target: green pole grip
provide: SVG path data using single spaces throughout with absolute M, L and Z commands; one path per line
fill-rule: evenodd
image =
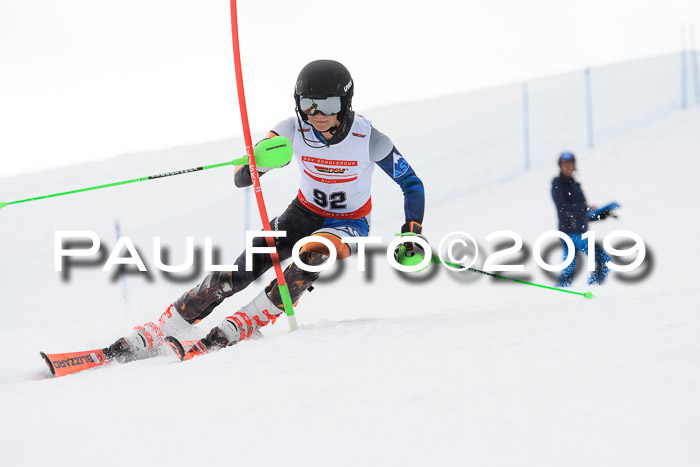
M 264 168 L 280 168 L 286 165 L 291 161 L 293 154 L 291 143 L 285 136 L 277 136 L 260 141 L 254 148 L 255 165 Z M 243 156 L 232 161 L 232 165 L 248 165 L 248 156 Z

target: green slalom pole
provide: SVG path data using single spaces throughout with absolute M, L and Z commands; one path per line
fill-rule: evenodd
M 106 184 L 35 197 L 19 200 L 7 202 L 0 202 L 0 210 L 6 206 L 44 199 L 67 195 L 134 183 L 206 170 L 222 167 L 242 165 L 248 164 L 248 156 L 243 156 L 232 161 L 198 167 L 159 174 Z M 291 144 L 287 138 L 280 136 L 264 140 L 256 145 L 254 150 L 256 162 L 258 166 L 267 168 L 280 167 L 290 162 L 292 155 L 292 151 Z
M 448 262 L 444 262 L 445 265 L 461 269 L 465 269 L 471 272 L 482 274 L 501 279 L 542 288 L 581 296 L 587 299 L 591 299 L 595 296 L 589 291 L 584 293 L 572 291 L 560 288 L 551 287 L 535 283 L 514 279 L 472 268 L 466 268 L 460 265 Z M 439 256 L 433 254 L 431 258 L 431 262 L 441 264 L 442 262 Z

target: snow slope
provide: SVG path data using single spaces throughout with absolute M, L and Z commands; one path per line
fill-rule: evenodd
M 264 330 L 266 338 L 184 363 L 168 357 L 106 367 L 53 380 L 38 354 L 103 347 L 138 324 L 155 319 L 170 301 L 203 277 L 200 271 L 170 280 L 153 268 L 152 238 L 160 235 L 173 264 L 183 260 L 186 235 L 201 248 L 205 236 L 212 236 L 224 262 L 232 262 L 243 247 L 245 193 L 233 187 L 231 170 L 221 169 L 7 207 L 0 211 L 0 292 L 2 299 L 0 334 L 0 465 L 164 465 L 376 465 L 691 466 L 700 463 L 700 329 L 698 281 L 691 266 L 693 237 L 700 226 L 694 202 L 700 140 L 700 107 L 670 114 L 587 151 L 578 151 L 579 176 L 590 202 L 601 205 L 613 199 L 623 204 L 619 219 L 594 225 L 600 237 L 619 228 L 640 234 L 651 251 L 646 279 L 629 282 L 616 273 L 592 300 L 436 267 L 421 275 L 405 277 L 389 268 L 381 251 L 372 256 L 368 273 L 357 273 L 355 258 L 325 276 L 297 309 L 300 329 L 290 334 L 284 319 Z M 454 138 L 421 140 L 422 127 L 407 116 L 438 105 L 438 100 L 377 110 L 366 115 L 390 135 L 423 179 L 427 191 L 426 234 L 435 246 L 449 231 L 464 230 L 476 237 L 486 253 L 494 250 L 483 237 L 501 228 L 518 232 L 530 248 L 540 234 L 557 226 L 548 186 L 556 171 L 554 152 L 523 174 L 507 158 L 494 168 L 489 157 L 473 157 L 473 151 L 454 152 Z M 11 200 L 228 160 L 243 153 L 243 142 L 231 140 L 152 153 L 124 155 L 104 162 L 1 180 L 0 200 Z M 109 250 L 115 243 L 116 223 L 137 245 L 152 273 L 127 275 L 125 282 L 95 266 L 72 269 L 68 280 L 53 270 L 53 239 L 55 230 L 95 230 Z M 373 232 L 387 244 L 403 221 L 400 191 L 378 170 L 375 177 Z M 296 193 L 296 168 L 286 167 L 262 178 L 269 213 L 280 213 Z M 199 336 L 253 297 L 272 276 L 269 272 L 262 280 L 226 302 L 197 327 Z M 524 261 L 528 280 L 552 285 L 553 280 L 537 267 L 528 252 Z M 471 130 L 470 122 L 450 115 L 449 131 Z M 484 168 L 503 182 L 483 183 L 473 175 Z M 482 127 L 478 134 L 497 141 L 500 127 Z M 503 141 L 505 154 L 520 149 L 519 141 Z M 572 289 L 588 290 L 582 274 Z M 482 99 L 468 94 L 455 100 Z

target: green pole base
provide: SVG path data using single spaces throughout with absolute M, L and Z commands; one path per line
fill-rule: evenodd
M 583 294 L 583 296 L 584 298 L 589 299 L 595 298 L 595 297 L 592 292 L 588 291 Z
M 6 202 L 0 202 L 0 209 L 4 208 L 7 204 Z

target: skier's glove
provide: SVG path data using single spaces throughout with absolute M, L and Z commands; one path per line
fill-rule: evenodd
M 395 260 L 400 264 L 406 266 L 414 266 L 421 263 L 424 259 L 426 255 L 425 249 L 417 242 L 407 241 L 408 242 L 401 243 L 395 248 L 394 255 Z M 421 224 L 411 221 L 403 225 L 401 234 L 396 234 L 406 237 L 419 237 L 427 243 L 427 239 L 421 234 L 422 230 Z
M 401 232 L 402 234 L 407 233 L 413 233 L 418 235 L 422 234 L 422 226 L 420 223 L 413 221 L 407 221 L 401 228 Z
M 612 214 L 612 211 L 610 210 L 604 210 L 597 214 L 597 217 L 596 215 L 597 220 L 602 220 L 608 217 Z
M 617 203 L 613 202 L 614 203 L 610 203 L 602 208 L 592 210 L 588 212 L 588 217 L 590 221 L 602 220 L 608 217 L 612 216 L 614 218 L 618 218 L 614 211 L 621 206 Z

